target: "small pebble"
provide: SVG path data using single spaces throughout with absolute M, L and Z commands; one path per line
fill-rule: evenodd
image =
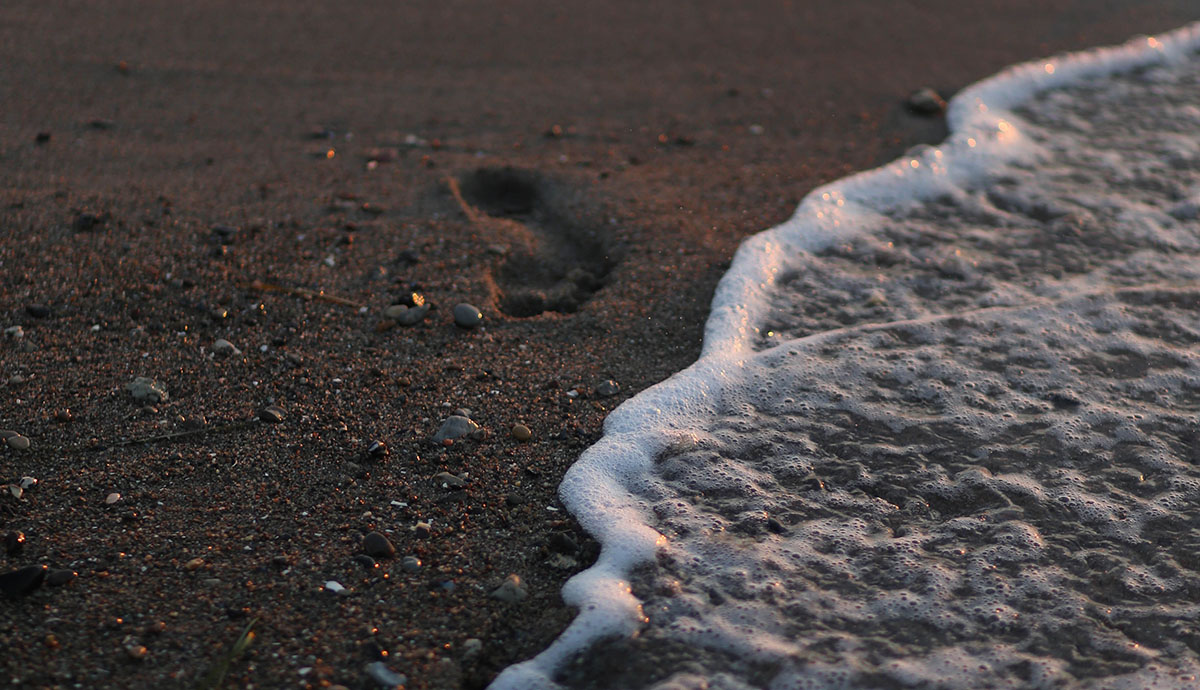
M 49 571 L 46 577 L 46 584 L 50 586 L 63 586 L 73 581 L 78 576 L 75 571 L 68 569 L 54 569 Z
M 51 317 L 51 310 L 47 305 L 41 304 L 30 304 L 25 307 L 27 313 L 32 317 L 38 319 L 43 319 Z
M 367 447 L 367 455 L 377 458 L 387 456 L 390 452 L 387 445 L 383 441 L 377 440 L 372 440 Z
M 618 382 L 610 379 L 603 382 L 596 386 L 595 393 L 601 397 L 610 397 L 620 393 L 620 386 Z
M 351 558 L 357 563 L 363 566 L 367 570 L 371 570 L 377 567 L 377 563 L 375 559 L 365 554 L 357 554 Z
M 472 433 L 480 429 L 479 425 L 467 417 L 459 415 L 450 415 L 443 423 L 433 438 L 434 443 L 442 443 L 443 441 L 456 439 Z
M 4 331 L 5 336 L 11 339 L 17 340 L 24 337 L 24 331 L 22 327 L 18 325 L 5 328 Z
M 525 599 L 528 595 L 527 589 L 519 576 L 515 574 L 510 574 L 502 584 L 490 594 L 491 597 L 506 603 L 515 603 Z
M 579 548 L 577 543 L 569 534 L 558 532 L 551 534 L 548 540 L 548 545 L 551 550 L 561 554 L 572 555 L 576 554 Z
M 38 479 L 30 476 L 26 476 L 21 478 L 18 485 L 23 489 L 27 490 L 38 484 Z
M 125 651 L 130 658 L 136 661 L 142 661 L 148 654 L 148 650 L 144 645 L 136 644 L 133 644 L 126 646 Z
M 4 541 L 6 554 L 10 557 L 18 555 L 23 549 L 26 543 L 26 537 L 21 531 L 12 531 L 5 534 Z
M 112 492 L 107 495 L 104 501 L 106 505 L 112 505 L 121 500 L 121 494 L 117 492 Z
M 25 450 L 29 449 L 31 444 L 30 439 L 20 434 L 16 434 L 6 438 L 5 443 L 11 448 L 15 450 Z
M 401 564 L 404 570 L 408 572 L 414 573 L 420 570 L 422 563 L 418 558 L 410 555 L 403 558 Z
M 370 556 L 382 558 L 390 558 L 394 557 L 396 552 L 394 547 L 390 541 L 381 533 L 372 531 L 363 537 L 362 548 L 364 553 Z
M 125 387 L 131 394 L 135 400 L 153 403 L 165 402 L 169 399 L 169 395 L 164 387 L 154 380 L 144 377 L 137 377 Z
M 480 325 L 483 320 L 483 315 L 477 307 L 467 303 L 460 303 L 453 308 L 453 317 L 456 325 L 463 328 L 474 328 Z
M 478 655 L 483 650 L 483 641 L 477 638 L 469 638 L 462 643 L 462 654 L 464 659 L 471 659 Z
M 928 87 L 924 87 L 913 93 L 908 99 L 907 104 L 910 110 L 921 115 L 931 116 L 939 114 L 945 111 L 947 104 L 938 92 L 933 89 Z
M 441 472 L 433 477 L 433 481 L 440 487 L 448 489 L 463 489 L 468 483 L 461 478 L 448 472 Z
M 269 423 L 281 423 L 284 419 L 285 413 L 283 409 L 275 405 L 268 405 L 260 410 L 257 417 L 262 421 Z
M 11 495 L 15 498 L 18 499 L 22 498 L 24 491 L 20 486 L 16 485 L 5 485 Z
M 427 522 L 421 521 L 414 526 L 414 534 L 419 538 L 429 538 L 431 535 L 431 524 Z
M 212 348 L 213 353 L 220 356 L 234 356 L 241 355 L 243 352 L 229 341 L 224 339 L 218 339 L 213 343 Z
M 228 225 L 213 225 L 211 228 L 212 233 L 218 238 L 221 243 L 226 244 L 230 243 L 240 230 L 237 227 Z
M 529 441 L 532 437 L 532 432 L 526 425 L 517 423 L 512 427 L 511 434 L 516 441 L 524 442 Z
M 392 305 L 384 310 L 384 317 L 397 323 L 402 326 L 413 326 L 421 322 L 429 312 L 429 306 L 423 304 L 418 306 L 410 307 L 406 305 Z
M 189 571 L 194 571 L 202 567 L 205 562 L 203 558 L 197 557 L 192 559 L 185 563 L 184 568 Z
M 406 685 L 407 679 L 405 675 L 399 674 L 392 670 L 383 662 L 379 661 L 375 661 L 367 665 L 365 669 L 366 674 L 379 685 L 385 688 L 394 689 Z
M 335 594 L 342 594 L 348 591 L 345 587 L 335 580 L 329 580 L 324 583 L 323 588 L 326 590 Z
M 14 598 L 24 596 L 31 593 L 43 584 L 46 576 L 47 567 L 43 565 L 29 566 L 8 572 L 0 576 L 0 591 L 7 596 Z

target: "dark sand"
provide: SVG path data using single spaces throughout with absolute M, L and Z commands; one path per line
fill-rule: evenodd
M 151 688 L 192 686 L 255 619 L 256 644 L 232 666 L 225 687 L 374 687 L 363 666 L 382 657 L 415 688 L 481 687 L 506 665 L 540 652 L 572 618 L 558 597 L 562 582 L 597 553 L 555 499 L 558 480 L 618 402 L 693 362 L 713 288 L 741 238 L 786 219 L 804 193 L 820 183 L 885 162 L 915 143 L 940 141 L 945 125 L 906 113 L 903 98 L 926 84 L 949 93 L 1016 61 L 1169 29 L 1198 17 L 1189 2 L 787 2 L 591 3 L 201 2 L 182 10 L 151 2 L 9 2 L 0 12 L 0 327 L 23 326 L 24 338 L 0 337 L 0 425 L 32 439 L 26 452 L 0 448 L 0 481 L 39 478 L 22 500 L 0 495 L 0 532 L 23 532 L 27 543 L 3 562 L 3 571 L 42 563 L 78 572 L 73 582 L 0 602 L 0 680 L 28 687 Z M 490 435 L 441 448 L 428 440 L 452 408 L 468 407 Z M 389 328 L 380 311 L 415 289 L 436 306 L 422 324 Z M 351 559 L 368 530 L 388 533 L 399 555 L 371 570 Z M 155 377 L 171 399 L 145 410 L 123 388 L 136 376 Z M 487 596 L 511 572 L 524 578 L 529 598 L 510 605 Z M 462 300 L 482 308 L 484 328 L 458 330 L 449 313 Z M 282 424 L 244 422 L 271 401 L 287 411 Z M 465 489 L 447 490 L 430 478 L 442 471 L 468 475 Z M 243 348 L 241 357 L 209 357 L 218 337 Z M 520 444 L 508 432 L 517 421 L 531 426 L 534 440 Z M 602 398 L 593 388 L 610 378 L 621 382 L 620 395 Z M 457 179 L 472 210 L 456 202 L 445 179 Z M 366 457 L 372 439 L 387 442 L 390 456 Z M 348 597 L 321 591 L 327 579 L 349 588 Z M 398 559 L 411 553 L 424 564 L 413 574 Z M 433 525 L 426 539 L 410 529 L 421 520 Z

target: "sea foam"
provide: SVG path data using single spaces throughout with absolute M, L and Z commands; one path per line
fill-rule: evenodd
M 537 658 L 505 670 L 493 687 L 821 688 L 964 687 L 1196 687 L 1200 667 L 1200 466 L 1200 182 L 1200 24 L 1162 36 L 1016 66 L 963 91 L 950 103 L 948 141 L 813 191 L 787 223 L 746 240 L 716 292 L 699 362 L 624 404 L 606 419 L 605 434 L 568 472 L 559 491 L 567 507 L 604 546 L 597 564 L 568 581 L 562 595 L 580 614 L 562 636 Z

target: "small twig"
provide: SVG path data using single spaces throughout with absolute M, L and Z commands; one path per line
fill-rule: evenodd
M 103 445 L 116 447 L 146 444 L 168 441 L 211 433 L 221 433 L 246 428 L 257 423 L 257 419 L 249 419 L 218 425 L 208 426 L 200 428 L 131 439 L 127 439 Z
M 253 279 L 250 283 L 240 286 L 244 289 L 248 289 L 269 292 L 273 292 L 295 296 L 310 300 L 315 300 L 357 308 L 364 306 L 360 303 L 344 298 L 327 294 L 322 290 L 318 291 L 299 287 L 289 287 Z

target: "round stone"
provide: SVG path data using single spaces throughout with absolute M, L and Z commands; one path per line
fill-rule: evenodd
M 44 565 L 36 565 L 22 568 L 0 575 L 0 591 L 6 595 L 13 598 L 24 596 L 32 592 L 42 585 L 45 579 L 48 568 Z
M 26 312 L 32 317 L 38 319 L 43 319 L 51 317 L 51 310 L 47 305 L 41 304 L 30 304 L 26 306 Z
M 524 583 L 518 575 L 514 574 L 510 574 L 502 584 L 490 594 L 491 597 L 506 603 L 516 603 L 526 598 L 528 593 Z
M 618 382 L 610 379 L 603 382 L 596 386 L 595 393 L 601 397 L 610 397 L 616 395 L 620 390 L 620 386 Z
M 53 586 L 62 586 L 67 584 L 74 580 L 77 576 L 76 572 L 69 569 L 53 569 L 48 572 L 46 579 L 46 584 Z
M 513 426 L 511 432 L 514 439 L 521 442 L 529 441 L 532 437 L 532 431 L 526 425 L 517 423 Z
M 467 303 L 460 303 L 453 308 L 453 317 L 457 326 L 464 328 L 474 328 L 480 325 L 483 320 L 483 315 L 477 307 Z
M 241 351 L 229 341 L 224 339 L 218 339 L 213 343 L 212 350 L 216 355 L 225 356 L 233 356 L 240 355 Z
M 946 102 L 937 91 L 928 87 L 924 87 L 915 92 L 909 97 L 907 105 L 910 110 L 917 114 L 929 116 L 936 115 L 944 112 L 947 106 Z
M 17 450 L 28 450 L 31 444 L 30 439 L 20 434 L 15 434 L 6 438 L 5 443 L 11 448 Z
M 6 554 L 10 557 L 18 555 L 23 549 L 26 543 L 26 538 L 23 532 L 17 531 L 7 532 L 4 539 Z
M 364 536 L 362 547 L 363 551 L 366 555 L 378 558 L 393 558 L 396 552 L 394 547 L 390 541 L 382 534 L 373 531 Z
M 136 377 L 133 381 L 126 385 L 126 390 L 128 390 L 135 400 L 151 403 L 165 402 L 170 398 L 164 386 L 152 379 L 144 377 Z
M 447 440 L 454 440 L 470 434 L 480 429 L 478 424 L 466 417 L 459 415 L 450 415 L 443 423 L 433 438 L 434 443 L 442 443 Z
M 285 413 L 283 409 L 275 405 L 268 405 L 260 410 L 258 416 L 260 420 L 270 423 L 280 423 L 284 420 Z

